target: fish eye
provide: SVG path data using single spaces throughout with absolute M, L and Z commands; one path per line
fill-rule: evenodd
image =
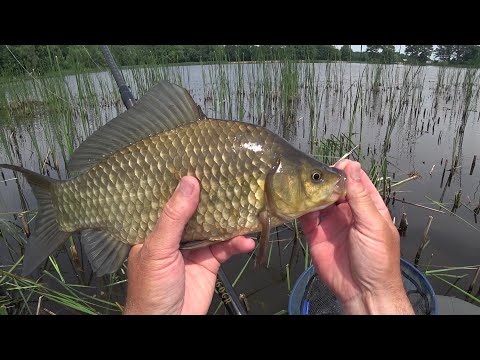
M 314 171 L 316 172 L 313 172 L 311 177 L 313 181 L 314 182 L 318 182 L 322 181 L 322 177 L 323 178 L 321 173 Z

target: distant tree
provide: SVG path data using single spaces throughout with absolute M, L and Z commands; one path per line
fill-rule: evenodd
M 424 63 L 425 63 L 428 59 L 429 61 L 433 51 L 433 45 L 406 45 L 405 48 L 405 54 L 413 60 L 417 62 Z
M 252 55 L 255 59 L 260 61 L 265 60 L 275 60 L 279 51 L 283 51 L 282 46 L 278 45 L 264 45 L 260 46 L 254 46 L 252 49 Z
M 461 64 L 473 64 L 478 62 L 480 55 L 480 47 L 476 45 L 456 45 L 455 48 L 455 62 Z
M 447 62 L 449 63 L 453 60 L 455 60 L 455 45 L 437 45 L 437 48 L 435 49 L 434 54 L 435 58 L 441 61 Z
M 35 45 L 23 45 L 21 46 L 16 46 L 13 50 L 13 52 L 18 59 L 19 59 L 21 64 L 26 68 L 29 73 L 34 69 L 38 70 L 39 68 L 38 64 L 39 60 L 38 56 L 35 52 Z
M 305 59 L 305 55 L 307 51 L 307 46 L 305 45 L 292 45 L 292 46 L 288 48 L 291 50 L 290 55 L 295 59 L 299 60 L 303 60 Z
M 65 63 L 66 66 L 70 68 L 83 67 L 87 64 L 89 63 L 89 58 L 87 52 L 82 48 L 79 47 L 70 49 L 66 56 Z
M 13 57 L 8 50 L 6 46 L 0 46 L 0 70 L 3 72 L 10 72 L 8 73 L 14 72 L 18 70 L 19 66 L 15 61 Z M 12 47 L 13 46 L 8 47 L 11 49 Z
M 225 51 L 228 61 L 240 61 L 243 59 L 239 58 L 239 56 L 238 47 L 234 45 L 226 45 L 225 47 Z
M 199 53 L 200 61 L 206 62 L 207 61 L 212 61 L 214 60 L 214 56 L 215 46 L 211 45 L 199 45 Z
M 367 45 L 366 51 L 368 55 L 368 59 L 373 61 L 377 61 L 385 63 L 391 63 L 395 61 L 395 49 L 393 45 Z
M 189 45 L 112 45 L 110 48 L 119 66 L 142 66 L 168 63 L 226 61 L 264 61 L 284 59 L 297 60 L 322 60 L 333 61 L 337 60 L 360 61 L 368 61 L 382 63 L 392 63 L 400 60 L 401 56 L 392 45 L 369 45 L 361 52 L 353 52 L 350 45 L 345 45 L 338 49 L 332 45 Z M 23 66 L 30 72 L 35 68 L 35 73 L 40 74 L 62 70 L 81 70 L 107 68 L 103 56 L 97 45 L 9 45 L 0 47 L 0 76 L 10 74 L 25 74 Z M 480 66 L 480 46 L 474 45 L 437 45 L 433 51 L 433 45 L 405 45 L 405 55 L 411 59 L 420 62 L 426 62 L 433 54 L 436 59 L 449 64 L 463 64 L 475 66 Z
M 376 60 L 380 58 L 380 55 L 382 51 L 382 45 L 367 45 L 366 52 L 370 60 Z
M 382 53 L 381 53 L 384 63 L 391 63 L 395 62 L 395 47 L 392 45 L 383 45 L 382 49 Z
M 333 60 L 339 60 L 341 59 L 341 55 L 340 50 L 336 48 L 336 47 L 332 45 L 331 48 L 330 59 Z
M 321 60 L 335 60 L 340 58 L 340 55 L 339 50 L 332 45 L 317 45 L 316 48 L 316 59 Z
M 352 55 L 352 61 L 355 62 L 363 62 L 367 61 L 367 55 L 365 51 L 361 52 L 353 52 Z
M 351 61 L 352 59 L 353 52 L 350 45 L 343 45 L 340 50 L 341 58 L 341 60 L 346 61 Z
M 294 45 L 293 48 L 294 48 L 295 58 L 298 60 L 312 60 L 316 59 L 317 54 L 315 46 L 309 45 Z
M 238 57 L 243 61 L 249 61 L 253 60 L 255 51 L 254 46 L 250 45 L 239 45 L 237 51 Z

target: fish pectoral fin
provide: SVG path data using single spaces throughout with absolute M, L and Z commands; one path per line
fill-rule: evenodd
M 115 236 L 109 232 L 102 230 L 95 230 L 90 229 L 82 231 L 81 240 L 93 270 L 98 277 L 117 271 L 121 266 L 128 255 L 131 245 L 123 243 Z
M 188 250 L 206 247 L 211 245 L 215 244 L 215 241 L 205 240 L 193 240 L 195 241 L 190 241 L 180 242 L 180 250 Z
M 262 211 L 259 215 L 259 221 L 261 225 L 261 233 L 259 243 L 259 251 L 255 261 L 255 267 L 264 263 L 265 261 L 265 253 L 266 245 L 269 239 L 270 230 L 271 226 L 271 217 L 268 211 Z

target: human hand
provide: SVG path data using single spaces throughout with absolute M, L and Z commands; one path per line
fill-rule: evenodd
M 347 178 L 346 184 L 347 192 L 346 201 L 330 207 L 304 215 L 300 220 L 304 232 L 309 242 L 312 259 L 320 279 L 333 291 L 340 302 L 345 313 L 352 314 L 414 314 L 403 286 L 400 265 L 400 238 L 382 198 L 358 162 L 343 160 L 335 166 L 345 171 Z
M 179 245 L 184 228 L 198 206 L 200 189 L 197 179 L 191 176 L 187 176 L 182 178 L 175 192 L 167 203 L 154 229 L 143 244 L 133 246 L 129 254 L 128 267 L 128 281 L 127 300 L 123 314 L 206 314 L 213 296 L 216 277 L 220 264 L 225 262 L 233 255 L 252 251 L 255 246 L 254 240 L 241 236 L 208 247 L 192 250 L 179 250 Z

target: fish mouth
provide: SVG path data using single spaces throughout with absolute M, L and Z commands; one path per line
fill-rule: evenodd
M 332 168 L 333 171 L 337 173 L 338 177 L 333 189 L 334 193 L 338 194 L 340 197 L 345 196 L 346 192 L 346 176 L 343 170 Z

